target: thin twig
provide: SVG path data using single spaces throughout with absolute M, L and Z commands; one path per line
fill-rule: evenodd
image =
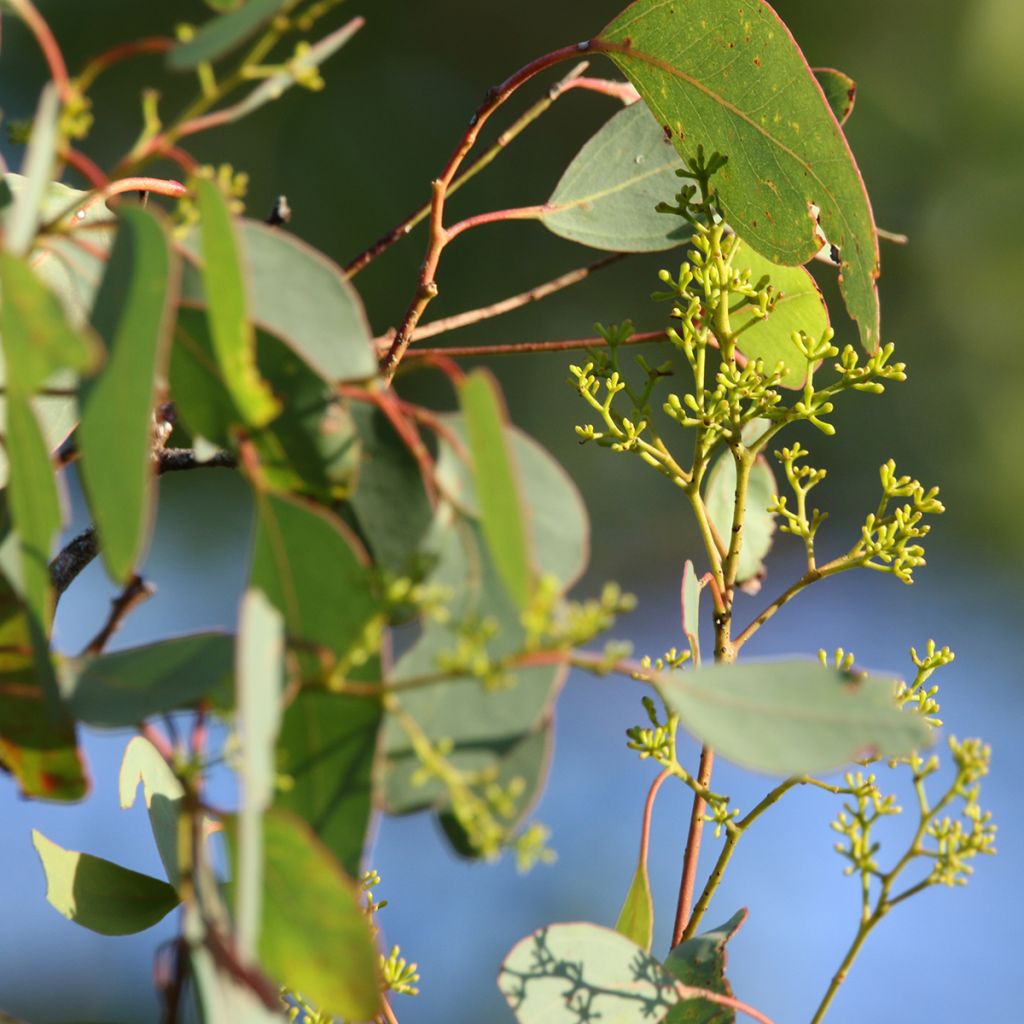
M 714 992 L 707 989 L 692 987 L 677 981 L 675 988 L 681 999 L 688 1000 L 703 999 L 732 1009 L 743 1013 L 762 1024 L 774 1024 L 769 1017 L 745 1003 L 733 997 Z
M 50 563 L 50 575 L 56 598 L 60 597 L 75 579 L 95 558 L 99 552 L 99 539 L 95 526 L 90 526 L 69 542 Z
M 703 797 L 695 793 L 693 799 L 682 870 L 678 900 L 671 944 L 673 948 L 682 941 L 690 918 L 702 839 L 706 802 Z M 702 747 L 697 778 L 699 785 L 706 789 L 710 784 L 714 762 L 714 751 L 706 745 Z
M 654 803 L 658 792 L 663 784 L 673 773 L 672 768 L 665 768 L 655 779 L 651 785 L 646 799 L 644 808 L 639 856 L 639 864 L 646 870 L 648 855 L 650 834 Z
M 9 0 L 9 4 L 23 21 L 36 40 L 44 56 L 58 94 L 62 101 L 67 101 L 71 92 L 66 63 L 59 46 L 47 22 L 30 0 Z
M 535 220 L 554 209 L 553 205 L 545 203 L 531 206 L 509 208 L 477 214 L 463 219 L 444 231 L 445 245 L 465 231 L 488 224 L 516 220 Z
M 109 641 L 131 611 L 155 593 L 155 588 L 135 574 L 119 595 L 111 602 L 111 611 L 105 624 L 83 650 L 82 655 L 96 655 L 102 653 Z
M 485 357 L 534 353 L 580 350 L 603 347 L 608 344 L 601 336 L 576 339 L 492 345 L 488 346 L 471 346 L 418 349 L 411 349 L 407 354 L 408 359 L 419 359 L 439 356 L 456 357 Z M 622 345 L 632 345 L 669 340 L 665 331 L 654 331 L 638 333 L 618 343 Z

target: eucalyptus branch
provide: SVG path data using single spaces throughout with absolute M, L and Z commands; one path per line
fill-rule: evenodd
M 96 655 L 102 653 L 110 639 L 120 628 L 128 614 L 136 607 L 145 601 L 155 593 L 155 588 L 138 575 L 134 575 L 122 591 L 111 603 L 111 611 L 104 625 L 82 651 L 82 655 Z
M 69 542 L 50 563 L 50 576 L 57 600 L 77 577 L 95 558 L 99 552 L 99 539 L 95 526 L 90 526 Z
M 606 346 L 608 342 L 603 337 L 587 337 L 587 338 L 477 346 L 456 346 L 440 348 L 422 348 L 410 349 L 405 357 L 412 360 L 444 356 L 456 358 L 477 356 L 484 357 L 584 350 Z M 653 331 L 634 335 L 618 343 L 624 345 L 635 345 L 669 340 L 665 331 Z

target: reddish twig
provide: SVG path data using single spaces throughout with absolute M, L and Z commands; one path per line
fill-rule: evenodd
M 599 336 L 579 339 L 503 344 L 483 346 L 472 346 L 420 349 L 409 350 L 408 358 L 419 359 L 434 357 L 441 355 L 449 357 L 485 357 L 536 353 L 581 350 L 606 346 L 607 342 Z M 639 332 L 618 344 L 623 345 L 633 345 L 667 340 L 666 331 Z
M 714 992 L 707 989 L 692 987 L 677 981 L 674 988 L 681 999 L 688 1000 L 703 999 L 732 1009 L 743 1013 L 762 1024 L 773 1024 L 772 1020 L 764 1014 L 747 1004 L 733 997 Z
M 138 727 L 138 731 L 158 752 L 168 764 L 173 764 L 175 755 L 173 748 L 166 738 L 158 731 L 154 725 L 148 722 L 141 722 Z
M 58 44 L 48 24 L 30 0 L 9 0 L 10 5 L 25 24 L 36 40 L 43 54 L 59 97 L 63 102 L 67 101 L 72 92 L 65 60 Z
M 490 91 L 487 98 L 471 119 L 468 127 L 438 179 L 432 183 L 432 199 L 430 221 L 430 239 L 415 294 L 397 330 L 391 346 L 381 363 L 381 372 L 386 382 L 390 382 L 410 343 L 419 320 L 432 299 L 439 293 L 435 277 L 441 254 L 448 240 L 443 224 L 444 206 L 448 190 L 465 158 L 475 143 L 483 126 L 494 112 L 520 87 L 538 74 L 590 48 L 590 41 L 573 46 L 565 47 L 536 59 L 516 72 L 503 83 Z
M 97 655 L 102 653 L 110 639 L 122 625 L 124 620 L 132 610 L 155 593 L 155 588 L 135 574 L 119 595 L 111 602 L 111 611 L 105 624 L 83 650 L 82 655 Z
M 114 46 L 90 60 L 76 78 L 76 82 L 80 90 L 85 91 L 91 86 L 98 76 L 120 61 L 140 55 L 163 53 L 171 49 L 177 43 L 172 37 L 147 37 Z
M 665 768 L 654 780 L 649 790 L 645 803 L 642 825 L 641 840 L 639 854 L 639 863 L 645 870 L 648 858 L 649 842 L 654 803 L 658 792 L 663 784 L 672 774 L 671 769 Z
M 172 145 L 168 145 L 162 151 L 163 156 L 177 164 L 188 175 L 193 174 L 199 166 L 199 162 L 186 151 L 177 146 Z
M 590 77 L 578 77 L 565 86 L 566 91 L 573 88 L 580 88 L 599 93 L 618 99 L 625 105 L 630 105 L 640 99 L 639 93 L 631 83 Z
M 93 189 L 103 189 L 108 185 L 109 179 L 103 170 L 90 158 L 84 154 L 74 149 L 69 144 L 60 149 L 60 158 L 85 178 Z
M 487 224 L 512 220 L 538 219 L 551 210 L 550 203 L 530 206 L 513 208 L 494 211 L 490 211 L 468 217 L 445 230 L 445 245 L 465 231 Z
M 694 794 L 683 865 L 671 946 L 675 947 L 681 941 L 690 918 L 701 844 L 706 804 L 704 799 L 699 794 Z M 698 784 L 706 791 L 710 783 L 714 761 L 714 753 L 708 746 L 702 747 L 697 779 Z

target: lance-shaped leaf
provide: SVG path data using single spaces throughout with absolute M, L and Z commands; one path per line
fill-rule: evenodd
M 894 699 L 895 680 L 825 668 L 816 662 L 796 660 L 720 664 L 695 671 L 656 675 L 655 684 L 670 709 L 679 714 L 682 726 L 724 757 L 744 767 L 778 775 L 826 772 L 868 754 L 887 758 L 904 756 L 929 744 L 929 731 L 921 716 L 900 710 Z
M 370 928 L 357 889 L 305 823 L 277 808 L 264 815 L 264 848 L 262 913 L 258 947 L 261 967 L 276 980 L 287 983 L 325 1013 L 354 1020 L 370 1020 L 379 1010 L 378 958 Z M 230 817 L 223 822 L 231 847 L 237 848 L 237 825 Z
M 33 829 L 33 842 L 46 875 L 48 902 L 64 916 L 87 929 L 106 935 L 125 935 L 142 931 L 157 923 L 179 904 L 178 894 L 167 883 L 92 855 L 64 849 Z
M 56 685 L 52 670 L 37 643 L 37 630 L 33 630 L 27 613 L 6 579 L 0 576 L 0 761 L 13 774 L 25 796 L 67 801 L 83 798 L 88 787 L 83 760 L 77 748 L 74 724 L 56 698 Z
M 699 633 L 700 619 L 699 612 L 700 606 L 701 584 L 691 561 L 687 560 L 684 565 L 684 570 L 681 585 L 681 621 L 682 629 L 691 649 L 694 664 L 700 666 L 700 638 Z
M 742 540 L 737 569 L 736 583 L 741 586 L 764 575 L 763 561 L 771 548 L 775 531 L 775 515 L 767 511 L 777 492 L 774 476 L 766 460 L 759 455 L 751 469 L 747 488 Z M 708 475 L 705 496 L 707 515 L 722 538 L 731 538 L 736 498 L 737 471 L 732 452 L 726 451 L 716 461 Z
M 646 861 L 641 859 L 636 868 L 616 923 L 615 930 L 649 953 L 652 941 L 654 918 L 654 910 Z
M 5 218 L 4 245 L 8 252 L 21 256 L 28 254 L 38 229 L 43 199 L 48 183 L 52 180 L 58 140 L 58 121 L 60 105 L 55 85 L 47 82 L 42 91 L 33 122 L 32 132 L 21 168 L 24 187 L 17 193 Z
M 172 257 L 165 227 L 154 214 L 140 207 L 127 206 L 121 211 L 120 226 L 92 315 L 92 322 L 107 348 L 107 363 L 101 375 L 83 389 L 82 420 L 78 433 L 82 454 L 81 472 L 84 488 L 102 540 L 101 553 L 111 578 L 124 583 L 140 559 L 152 525 L 152 413 L 156 394 L 165 372 L 177 283 L 177 263 Z
M 339 267 L 325 255 L 281 229 L 248 219 L 238 220 L 237 238 L 248 285 L 248 314 L 254 324 L 281 339 L 323 379 L 330 382 L 367 379 L 375 374 L 377 367 L 370 327 L 360 298 Z M 202 277 L 192 260 L 186 260 L 181 298 L 199 304 L 206 304 Z M 194 234 L 185 241 L 185 252 L 194 255 L 198 253 L 198 241 Z
M 146 806 L 155 842 L 170 883 L 176 890 L 180 882 L 180 870 L 178 862 L 179 813 L 185 794 L 184 788 L 163 757 L 149 741 L 141 736 L 135 736 L 126 745 L 119 773 L 119 801 L 122 809 L 128 809 L 134 805 L 138 787 L 141 781 Z
M 879 338 L 877 235 L 865 187 L 842 131 L 808 65 L 785 25 L 764 0 L 636 0 L 591 43 L 591 49 L 606 53 L 629 78 L 686 161 L 695 160 L 698 145 L 729 157 L 714 179 L 726 221 L 764 257 L 791 266 L 807 262 L 821 247 L 810 207 L 818 207 L 823 234 L 840 252 L 842 292 L 850 315 L 857 321 L 864 350 L 875 351 Z
M 575 923 L 548 925 L 517 943 L 506 957 L 499 974 L 498 985 L 520 1024 L 578 1024 L 582 1020 L 600 1020 L 602 1024 L 651 1024 L 662 1020 L 679 1000 L 674 981 L 658 961 L 633 942 L 616 932 L 593 924 Z
M 834 115 L 841 125 L 845 123 L 854 109 L 857 89 L 856 84 L 852 78 L 839 70 L 828 68 L 815 68 L 814 74 Z
M 242 797 L 238 817 L 237 872 L 235 915 L 237 939 L 241 957 L 247 961 L 254 959 L 260 924 L 263 877 L 263 816 L 274 795 L 274 747 L 280 720 L 284 670 L 284 624 L 281 614 L 258 588 L 249 588 L 244 595 L 239 620 L 236 663 L 236 702 L 240 751 L 237 768 Z
M 174 71 L 192 70 L 202 63 L 211 62 L 229 54 L 271 21 L 280 10 L 288 5 L 286 0 L 246 0 L 241 6 L 209 21 L 198 28 L 190 39 L 178 45 L 168 53 L 166 60 L 168 68 Z
M 781 362 L 787 368 L 780 384 L 790 388 L 801 388 L 807 376 L 806 361 L 792 339 L 793 332 L 802 331 L 815 340 L 819 339 L 830 325 L 827 307 L 815 281 L 804 267 L 788 267 L 774 264 L 756 252 L 751 247 L 739 242 L 731 263 L 735 269 L 749 274 L 749 280 L 755 286 L 767 276 L 778 297 L 774 310 L 764 319 L 755 318 L 753 306 L 741 300 L 730 311 L 730 327 L 735 332 L 742 331 L 737 339 L 737 346 L 748 359 L 763 359 L 767 371 L 772 371 Z
M 725 974 L 727 962 L 726 945 L 747 919 L 746 909 L 739 911 L 723 925 L 679 944 L 671 952 L 663 965 L 677 980 L 690 987 L 703 989 L 731 997 L 733 993 Z M 736 1019 L 735 1010 L 703 999 L 684 1000 L 671 1010 L 665 1024 L 732 1024 Z
M 515 464 L 506 437 L 503 403 L 496 380 L 487 371 L 477 370 L 466 376 L 458 385 L 459 402 L 463 413 L 481 517 L 482 528 L 498 573 L 514 602 L 521 610 L 528 604 L 533 586 L 533 572 L 526 525 L 527 511 L 524 507 Z
M 64 660 L 61 668 L 60 686 L 67 704 L 77 719 L 90 725 L 113 728 L 134 726 L 152 716 L 195 705 L 199 700 L 218 691 L 228 692 L 234 664 L 233 637 L 220 633 L 202 633 L 160 641 L 112 653 Z
M 686 243 L 693 230 L 678 218 L 656 212 L 658 203 L 671 201 L 683 185 L 676 173 L 684 167 L 678 154 L 643 102 L 633 104 L 617 112 L 582 148 L 562 176 L 547 204 L 550 208 L 540 220 L 554 234 L 601 250 L 639 252 L 665 250 Z
M 224 383 L 245 423 L 253 427 L 265 426 L 278 413 L 278 404 L 268 386 L 261 376 L 257 365 L 255 331 L 249 318 L 246 282 L 233 222 L 227 203 L 213 180 L 199 180 L 195 188 L 201 219 L 200 250 L 202 258 L 203 288 L 207 303 L 207 313 L 216 361 L 222 371 Z

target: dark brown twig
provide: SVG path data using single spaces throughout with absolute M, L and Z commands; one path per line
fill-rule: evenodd
M 138 575 L 134 575 L 122 591 L 111 603 L 111 609 L 107 621 L 82 652 L 83 655 L 94 655 L 102 653 L 109 641 L 121 626 L 129 613 L 155 593 L 155 587 L 147 583 Z
M 157 472 L 159 476 L 165 473 L 207 468 L 237 468 L 238 463 L 234 455 L 226 451 L 218 451 L 208 459 L 201 461 L 197 458 L 194 449 L 178 448 L 162 449 L 157 456 Z
M 70 541 L 53 560 L 50 565 L 50 574 L 56 598 L 60 597 L 77 577 L 95 558 L 99 552 L 99 539 L 95 526 L 90 526 Z

